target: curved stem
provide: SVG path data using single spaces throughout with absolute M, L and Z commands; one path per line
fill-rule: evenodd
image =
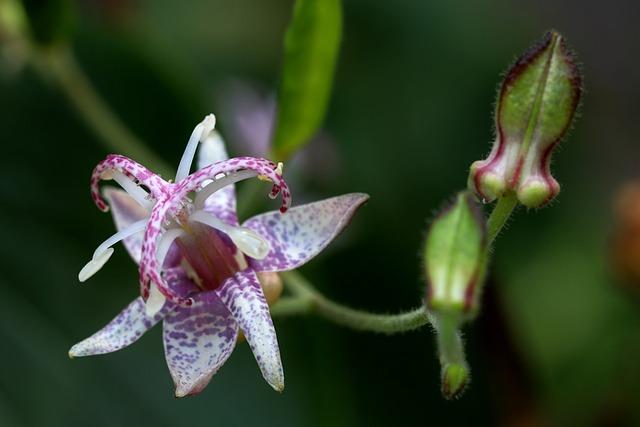
M 518 201 L 515 193 L 511 193 L 503 197 L 499 198 L 492 212 L 489 217 L 487 224 L 488 234 L 488 241 L 491 245 L 503 227 L 518 203 Z
M 438 330 L 440 354 L 446 356 L 444 362 L 451 364 L 453 360 L 460 365 L 464 360 L 462 342 L 459 333 L 446 322 L 434 322 L 430 320 L 427 309 L 423 306 L 407 312 L 396 314 L 376 314 L 351 308 L 332 301 L 320 293 L 299 273 L 295 271 L 281 273 L 285 285 L 293 293 L 293 297 L 285 298 L 274 305 L 271 310 L 272 316 L 286 316 L 315 313 L 338 324 L 359 330 L 391 334 L 413 330 L 425 325 L 431 321 Z M 488 235 L 489 243 L 493 242 L 513 211 L 518 202 L 515 194 L 510 194 L 498 200 L 488 220 Z
M 151 165 L 163 175 L 171 176 L 174 169 L 170 167 L 130 131 L 111 110 L 106 102 L 102 99 L 78 64 L 73 54 L 67 46 L 56 46 L 45 49 L 33 47 L 31 54 L 31 58 L 38 71 L 46 78 L 50 78 L 58 85 L 90 129 L 98 136 L 108 150 L 124 154 L 141 162 Z
M 309 282 L 296 272 L 290 272 L 282 273 L 283 281 L 295 296 L 280 301 L 274 305 L 271 311 L 273 316 L 284 315 L 307 314 L 314 313 L 334 322 L 357 330 L 391 334 L 409 331 L 422 327 L 429 322 L 426 310 L 423 306 L 407 312 L 396 314 L 375 314 L 353 309 L 331 301 L 315 290 Z

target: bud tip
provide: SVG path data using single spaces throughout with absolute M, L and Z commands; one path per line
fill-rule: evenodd
M 442 392 L 444 397 L 449 400 L 459 397 L 464 391 L 469 380 L 469 370 L 465 365 L 457 363 L 453 363 L 445 366 L 442 373 Z

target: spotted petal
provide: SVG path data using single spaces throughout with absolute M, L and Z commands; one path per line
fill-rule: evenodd
M 270 314 L 268 306 L 256 274 L 252 269 L 246 269 L 227 279 L 220 288 L 216 290 L 221 300 L 231 313 L 243 332 L 251 348 L 265 380 L 277 391 L 282 391 L 284 387 L 284 376 L 276 334 Z
M 284 215 L 277 212 L 269 212 L 255 216 L 246 221 L 243 225 L 252 229 L 268 240 L 271 245 L 271 250 L 265 259 L 259 260 L 251 260 L 253 268 L 258 272 L 273 271 L 285 271 L 294 269 L 302 265 L 318 254 L 322 250 L 334 239 L 349 222 L 356 210 L 368 199 L 368 195 L 361 193 L 352 193 L 292 208 Z
M 235 185 L 231 184 L 219 190 L 205 200 L 204 210 L 214 215 L 224 221 L 233 225 L 237 225 Z M 198 155 L 198 170 L 220 161 L 227 160 L 228 156 L 223 139 L 217 131 L 212 131 L 208 137 L 200 144 Z
M 119 231 L 148 216 L 148 211 L 144 208 L 132 197 L 124 191 L 110 187 L 106 187 L 103 191 L 103 195 L 109 204 L 116 228 Z M 128 237 L 123 240 L 124 245 L 135 262 L 139 265 L 141 254 L 141 250 L 144 230 Z
M 138 340 L 143 334 L 161 320 L 172 307 L 169 303 L 162 310 L 154 316 L 150 317 L 145 314 L 145 302 L 139 297 L 127 306 L 121 313 L 102 329 L 90 337 L 74 345 L 69 352 L 69 357 L 78 357 L 110 353 L 126 347 Z
M 181 306 L 165 317 L 163 324 L 163 335 L 166 361 L 176 386 L 175 397 L 197 394 L 207 385 L 212 377 L 224 363 L 231 354 L 234 348 L 238 333 L 238 327 L 230 313 L 214 292 L 197 293 L 193 306 L 186 308 Z

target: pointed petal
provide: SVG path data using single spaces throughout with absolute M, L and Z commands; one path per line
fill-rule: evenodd
M 147 217 L 149 213 L 132 197 L 124 191 L 110 187 L 103 188 L 103 194 L 111 209 L 112 216 L 118 232 L 134 223 Z M 124 239 L 123 242 L 127 250 L 135 262 L 139 265 L 144 230 Z
M 161 320 L 173 307 L 168 302 L 165 306 L 159 313 L 152 317 L 145 315 L 145 304 L 142 298 L 137 298 L 124 309 L 121 313 L 102 329 L 90 337 L 74 345 L 69 352 L 70 357 L 78 357 L 110 353 L 126 347 L 138 340 L 143 334 Z
M 267 303 L 256 274 L 253 270 L 249 269 L 237 273 L 225 281 L 216 292 L 224 304 L 229 310 L 242 330 L 251 348 L 265 380 L 277 391 L 282 391 L 284 387 L 284 377 L 277 338 Z
M 234 348 L 238 333 L 238 327 L 230 313 L 214 292 L 206 292 L 197 294 L 193 307 L 179 307 L 173 312 L 166 316 L 163 323 L 163 335 L 166 361 L 176 386 L 175 396 L 180 397 L 196 394 L 203 390 L 213 376 L 229 357 Z
M 248 220 L 242 225 L 252 229 L 268 240 L 271 246 L 271 252 L 262 260 L 251 260 L 252 265 L 255 270 L 260 272 L 271 271 L 285 271 L 294 269 L 302 265 L 318 254 L 323 249 L 336 237 L 349 222 L 352 216 L 361 205 L 368 200 L 368 195 L 361 193 L 352 193 L 292 208 L 284 215 L 274 211 L 258 215 Z
M 228 156 L 224 141 L 217 131 L 213 130 L 204 141 L 200 143 L 197 162 L 198 170 L 220 161 L 227 160 Z
M 205 200 L 204 210 L 214 215 L 224 221 L 233 225 L 237 225 L 235 185 L 231 184 L 219 190 Z M 208 137 L 201 143 L 198 154 L 198 170 L 220 161 L 227 160 L 228 156 L 223 139 L 217 131 L 212 131 Z

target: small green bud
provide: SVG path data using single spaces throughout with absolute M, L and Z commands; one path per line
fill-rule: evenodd
M 496 139 L 492 150 L 487 159 L 472 163 L 468 186 L 486 201 L 491 201 L 510 192 L 515 192 L 520 203 L 528 207 L 540 207 L 558 195 L 560 187 L 549 171 L 552 150 L 565 135 L 571 124 L 580 99 L 582 77 L 572 54 L 567 47 L 563 37 L 555 31 L 549 31 L 544 38 L 522 55 L 508 71 L 499 93 L 496 111 Z
M 442 394 L 447 399 L 453 399 L 460 396 L 464 390 L 469 380 L 469 371 L 465 363 L 452 363 L 444 366 L 442 370 Z
M 452 204 L 443 210 L 432 223 L 426 241 L 424 252 L 425 269 L 427 281 L 427 291 L 426 304 L 430 311 L 444 313 L 458 313 L 466 317 L 472 316 L 478 310 L 478 302 L 484 275 L 488 252 L 486 220 L 470 192 L 462 192 L 457 195 Z

